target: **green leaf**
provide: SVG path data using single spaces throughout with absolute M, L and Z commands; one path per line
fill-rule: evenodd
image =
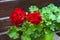
M 40 35 L 40 32 L 36 31 L 32 34 L 31 33 L 31 37 L 35 39 L 35 38 L 40 37 L 41 33 Z
M 56 20 L 56 16 L 54 14 L 50 14 L 49 18 L 53 20 Z
M 53 4 L 52 3 L 48 5 L 49 10 L 51 10 L 51 12 L 56 12 L 57 11 L 57 7 Z
M 55 23 L 56 27 L 56 30 L 60 30 L 60 23 Z
M 23 23 L 21 28 L 23 32 L 21 38 L 22 36 L 22 40 L 31 40 L 30 35 L 33 34 L 36 29 L 35 25 L 32 24 L 27 21 L 24 23 Z
M 56 26 L 54 25 L 56 24 L 52 24 L 50 27 L 51 30 L 54 31 L 55 31 Z
M 32 30 L 30 31 L 35 31 L 36 29 L 35 25 L 31 24 L 30 23 L 29 28 Z
M 45 31 L 44 29 L 45 34 L 49 34 L 49 31 Z
M 34 24 L 32 24 L 27 21 L 22 25 L 22 28 L 25 28 L 25 30 L 31 29 L 33 31 L 37 30 L 36 29 Z
M 17 27 L 13 26 L 12 25 L 8 31 L 8 35 L 10 38 L 17 39 L 19 36 L 19 34 L 17 33 L 19 30 Z
M 49 35 L 52 31 L 47 28 L 45 28 L 44 31 L 45 34 Z
M 37 25 L 36 29 L 39 33 L 40 32 L 43 30 L 43 24 L 41 23 Z
M 30 12 L 38 11 L 39 8 L 36 6 L 30 6 L 29 9 Z
M 8 33 L 12 32 L 16 32 L 20 30 L 15 26 L 11 26 L 9 30 L 8 29 Z
M 60 23 L 60 16 L 59 14 L 56 21 L 59 23 Z
M 42 13 L 46 13 L 46 12 L 45 8 L 42 8 Z
M 31 36 L 32 40 L 44 40 L 44 32 L 42 30 L 41 32 L 35 31 Z
M 24 34 L 29 35 L 31 35 L 33 33 L 33 29 L 32 31 L 29 27 L 24 33 Z
M 28 35 L 22 35 L 21 38 L 21 40 L 31 40 L 30 36 Z
M 15 39 L 19 38 L 19 34 L 16 32 L 11 32 L 13 33 L 9 33 L 8 36 L 11 38 Z
M 21 27 L 20 29 L 19 27 L 20 31 L 25 32 L 26 31 L 26 27 Z
M 52 22 L 51 21 L 47 21 L 46 24 L 47 26 L 52 24 Z

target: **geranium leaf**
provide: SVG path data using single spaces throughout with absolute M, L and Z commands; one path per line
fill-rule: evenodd
M 11 32 L 13 33 L 9 33 L 8 36 L 11 38 L 15 39 L 19 38 L 19 34 L 16 32 Z
M 60 16 L 59 14 L 56 21 L 59 23 L 60 23 Z
M 21 38 L 23 40 L 31 40 L 31 38 L 27 35 L 22 35 Z
M 50 26 L 50 29 L 53 31 L 55 31 L 56 26 L 53 24 Z
M 51 10 L 51 12 L 56 12 L 57 11 L 57 7 L 53 4 L 52 3 L 48 5 L 49 10 Z
M 38 11 L 39 8 L 36 6 L 30 6 L 29 9 L 30 12 L 37 11 Z
M 8 31 L 8 35 L 10 38 L 17 39 L 19 36 L 19 34 L 17 33 L 19 30 L 17 27 L 13 26 L 12 25 Z
M 60 30 L 60 23 L 55 23 L 56 27 L 56 30 Z
M 52 31 L 46 28 L 47 29 L 44 29 L 45 34 L 49 35 Z
M 43 29 L 43 24 L 41 23 L 36 26 L 38 27 L 36 27 L 39 32 L 41 32 Z
M 50 14 L 49 18 L 53 20 L 56 20 L 56 16 L 54 14 Z

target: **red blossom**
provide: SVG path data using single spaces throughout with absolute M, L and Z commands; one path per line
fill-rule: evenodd
M 25 12 L 19 8 L 15 8 L 15 9 L 10 16 L 10 19 L 12 23 L 16 26 L 19 26 L 17 25 L 21 24 L 26 21 L 25 15 L 26 17 L 26 12 Z
M 28 13 L 27 18 L 29 22 L 36 25 L 40 23 L 42 20 L 42 18 L 40 14 L 36 11 L 32 12 L 34 13 Z

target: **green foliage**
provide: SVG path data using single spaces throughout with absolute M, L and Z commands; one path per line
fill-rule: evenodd
M 55 6 L 55 5 L 51 3 L 51 4 L 47 6 L 51 12 L 55 12 L 59 10 L 57 10 L 57 6 Z
M 27 21 L 23 23 L 21 27 L 18 28 L 18 27 L 13 26 L 12 25 L 8 31 L 8 36 L 11 38 L 15 39 L 19 38 L 19 35 L 21 35 L 21 39 L 24 40 L 52 40 L 52 38 L 54 34 L 53 32 L 56 30 L 60 30 L 60 7 L 58 7 L 53 4 L 49 4 L 48 6 L 44 7 L 41 9 L 40 9 L 36 6 L 30 6 L 29 9 L 30 12 L 37 11 L 39 12 L 42 17 L 42 22 L 37 25 L 31 24 L 31 23 Z M 21 31 L 22 33 L 22 35 L 17 32 Z
M 49 40 L 49 38 L 48 38 L 51 33 L 52 32 L 56 30 L 60 30 L 60 25 L 59 25 L 60 24 L 60 8 L 56 6 L 54 4 L 50 4 L 48 6 L 44 7 L 42 9 L 39 10 L 40 14 L 41 14 L 43 21 L 43 23 L 42 24 L 44 24 L 43 28 L 44 28 L 43 30 L 44 30 L 45 34 L 47 34 L 45 37 L 46 37 L 46 40 Z M 52 40 L 51 38 L 50 40 Z M 52 35 L 53 35 L 53 34 Z M 48 36 L 47 35 L 48 35 Z M 47 36 L 47 37 L 46 36 Z M 52 36 L 51 37 L 52 37 Z
M 45 22 L 44 26 L 45 24 L 46 28 L 49 27 L 49 30 L 55 31 L 56 25 L 55 23 L 57 22 L 58 23 L 60 23 L 60 7 L 55 6 L 54 4 L 49 4 L 48 6 L 44 7 L 41 9 L 39 11 L 42 17 L 43 21 L 44 24 Z M 56 22 L 54 23 L 55 20 Z
M 22 26 L 22 28 L 25 27 L 27 29 L 25 30 L 24 31 L 23 30 L 20 30 L 24 32 L 22 34 L 21 38 L 23 39 L 21 40 L 31 40 L 31 39 L 30 35 L 33 34 L 36 29 L 34 25 L 29 23 L 27 20 Z
M 60 23 L 60 16 L 59 14 L 56 21 L 59 23 Z
M 21 40 L 31 40 L 30 36 L 26 35 L 22 35 L 21 38 Z
M 44 40 L 44 34 L 43 30 L 39 32 L 37 29 L 31 36 L 32 40 Z
M 17 27 L 13 26 L 12 25 L 8 31 L 8 36 L 11 38 L 15 39 L 19 38 L 19 36 L 18 31 L 19 31 Z
M 39 8 L 37 6 L 33 5 L 29 7 L 29 11 L 31 12 L 36 11 L 38 11 Z
M 51 32 L 51 34 L 45 34 L 45 39 L 43 40 L 53 40 L 54 32 Z
M 55 31 L 56 26 L 54 25 L 56 24 L 53 24 L 50 26 L 50 30 Z
M 56 27 L 56 30 L 60 30 L 60 23 L 55 23 Z
M 53 21 L 54 20 L 56 20 L 56 16 L 53 14 L 51 14 L 49 18 Z
M 22 37 L 22 40 L 33 40 L 41 39 L 40 36 L 41 36 L 41 32 L 43 27 L 42 26 L 41 28 L 42 24 L 35 25 L 31 24 L 27 21 L 21 26 L 23 27 L 27 28 L 26 29 L 23 33 L 21 37 Z M 25 38 L 26 38 L 27 39 L 25 39 Z

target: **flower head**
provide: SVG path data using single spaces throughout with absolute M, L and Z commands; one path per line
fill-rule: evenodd
M 15 8 L 15 9 L 10 16 L 10 19 L 13 24 L 17 26 L 20 24 L 21 24 L 26 21 L 26 17 L 25 19 L 26 13 L 24 11 L 19 8 Z
M 36 11 L 32 12 L 34 13 L 29 13 L 27 16 L 28 21 L 33 24 L 39 24 L 42 20 L 42 18 L 40 14 Z

